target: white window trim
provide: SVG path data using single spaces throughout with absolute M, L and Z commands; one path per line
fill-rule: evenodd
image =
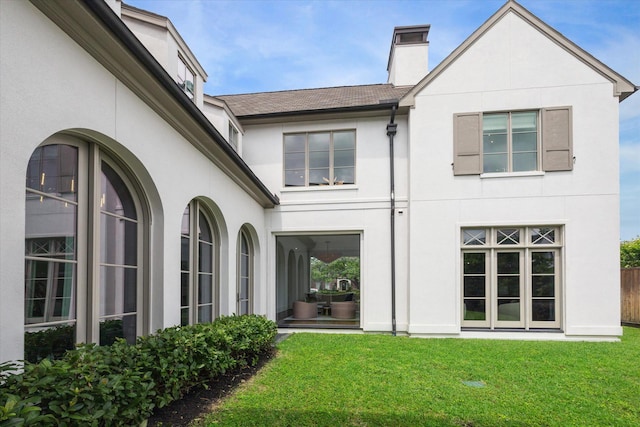
M 527 331 L 532 329 L 537 330 L 562 330 L 564 322 L 565 266 L 565 258 L 564 254 L 566 246 L 565 237 L 566 224 L 558 222 L 540 223 L 532 223 L 512 225 L 494 224 L 460 224 L 458 228 L 459 256 L 458 262 L 459 274 L 459 283 L 460 319 L 462 328 L 500 330 L 516 329 Z M 521 312 L 521 322 L 497 321 L 497 271 L 496 252 L 516 252 L 521 252 L 521 282 L 520 286 Z M 531 266 L 531 252 L 555 252 L 555 296 L 556 316 L 554 321 L 537 321 L 530 320 L 532 304 L 534 298 L 530 293 L 532 277 Z M 487 254 L 485 268 L 487 279 L 485 295 L 488 315 L 484 321 L 476 321 L 464 320 L 464 252 Z M 555 243 L 534 245 L 530 241 L 530 229 L 543 227 L 556 228 Z M 520 244 L 514 245 L 498 245 L 495 237 L 497 229 L 516 228 L 521 230 Z M 488 229 L 486 245 L 476 245 L 464 246 L 463 241 L 464 229 Z M 523 240 L 523 231 L 525 235 Z

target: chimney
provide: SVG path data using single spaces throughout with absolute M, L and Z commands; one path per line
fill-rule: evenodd
M 431 25 L 419 25 L 417 26 L 409 26 L 395 27 L 391 47 L 388 64 L 388 82 L 396 86 L 400 86 L 415 85 L 427 75 L 428 71 L 428 44 L 427 37 Z

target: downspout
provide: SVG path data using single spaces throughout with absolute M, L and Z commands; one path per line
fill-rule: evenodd
M 396 285 L 395 281 L 396 277 L 395 270 L 396 266 L 395 257 L 395 183 L 394 160 L 394 137 L 397 131 L 397 125 L 394 120 L 398 105 L 396 102 L 392 107 L 390 120 L 386 128 L 389 139 L 390 159 L 390 232 L 391 264 L 391 297 L 392 319 L 392 335 L 396 337 Z

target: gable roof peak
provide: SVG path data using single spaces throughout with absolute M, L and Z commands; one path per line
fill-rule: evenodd
M 424 78 L 413 87 L 400 101 L 400 106 L 413 106 L 415 96 L 442 73 L 468 49 L 506 15 L 512 12 L 583 63 L 613 83 L 613 95 L 619 97 L 620 102 L 639 89 L 627 79 L 613 70 L 580 47 L 514 0 L 507 0 L 504 4 L 438 65 Z

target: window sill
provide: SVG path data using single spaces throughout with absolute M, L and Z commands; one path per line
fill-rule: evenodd
M 499 178 L 525 177 L 536 176 L 544 176 L 546 172 L 542 171 L 528 171 L 526 172 L 516 172 L 494 173 L 484 173 L 480 174 L 480 178 L 484 179 Z
M 281 193 L 292 193 L 299 192 L 331 191 L 352 190 L 356 190 L 358 189 L 357 185 L 353 184 L 346 184 L 344 185 L 325 185 L 321 186 L 289 187 L 284 187 L 281 189 Z

